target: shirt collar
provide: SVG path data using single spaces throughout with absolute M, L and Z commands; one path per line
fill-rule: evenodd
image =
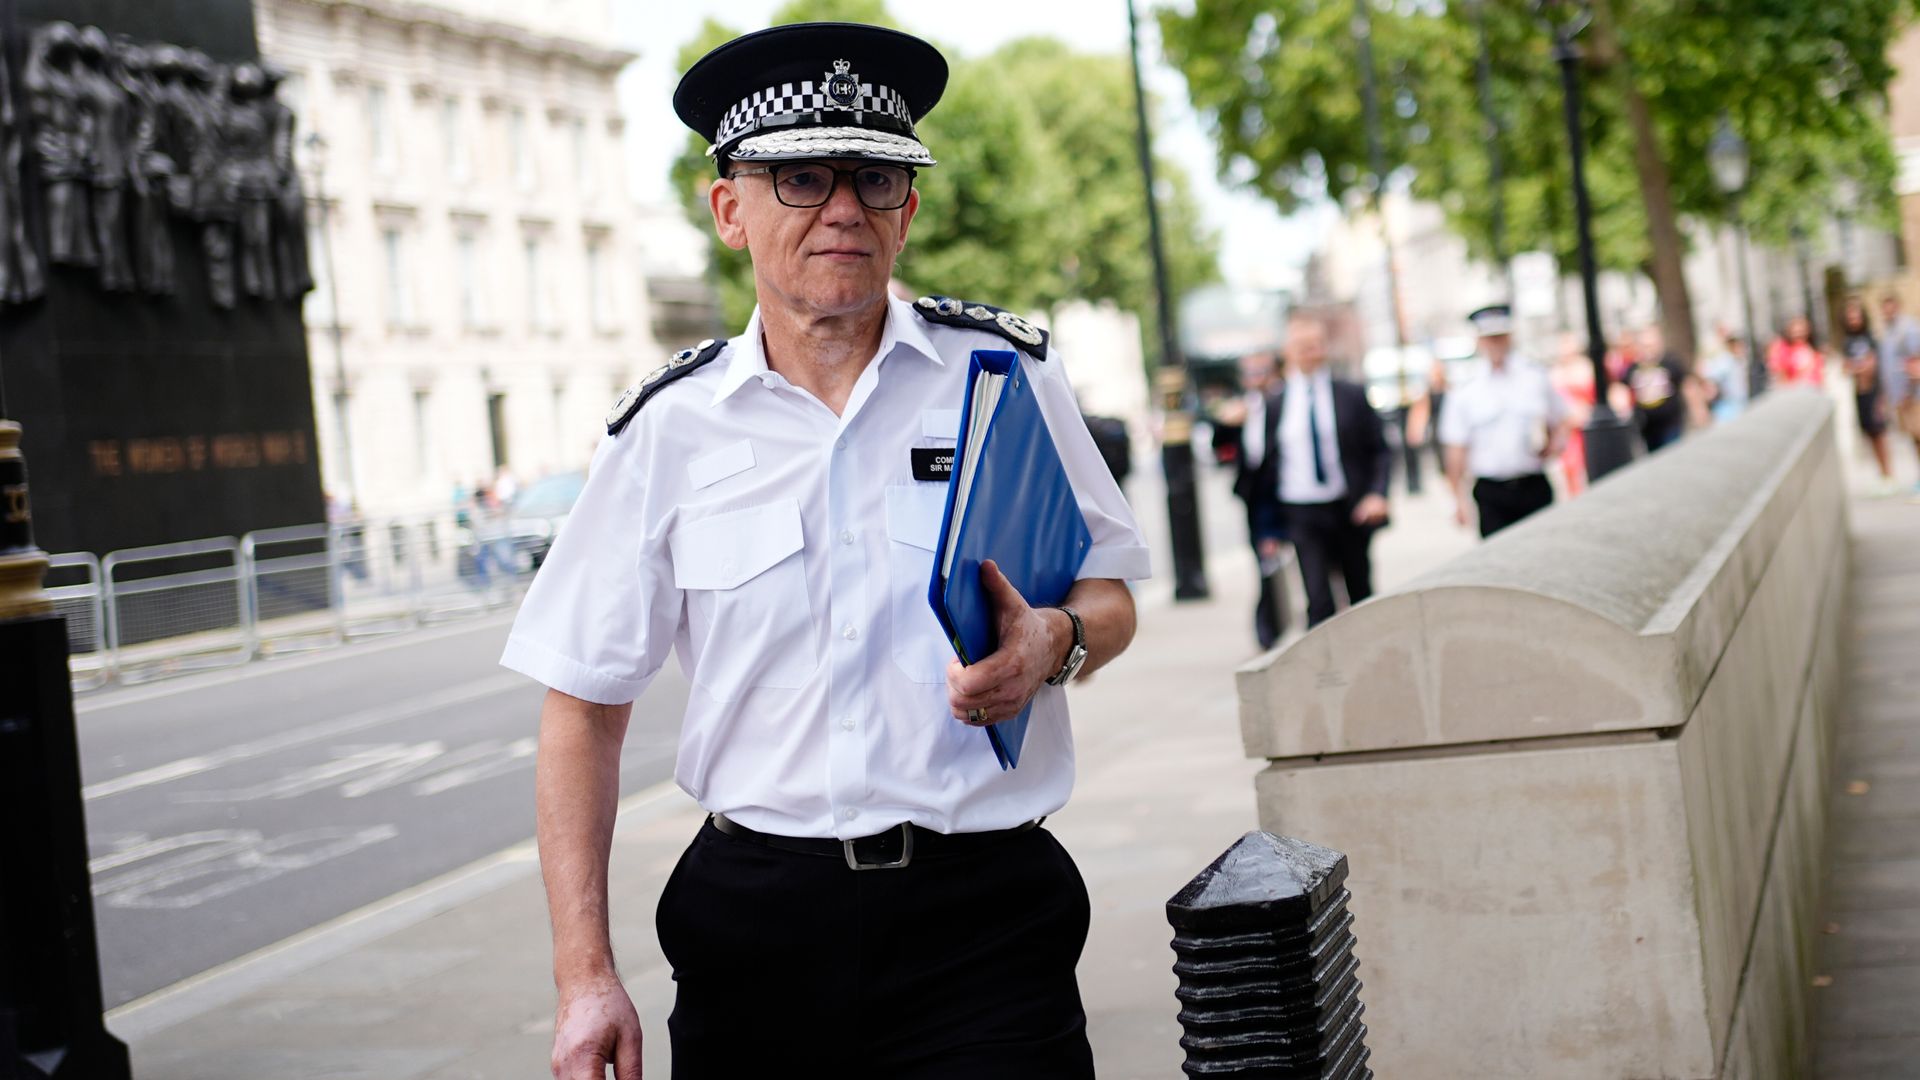
M 743 333 L 729 341 L 730 358 L 728 367 L 714 393 L 711 404 L 716 405 L 730 396 L 747 382 L 770 371 L 764 351 L 761 313 L 756 306 Z M 914 314 L 910 303 L 889 296 L 887 315 L 882 337 L 875 355 L 877 360 L 884 359 L 902 345 L 920 354 L 943 366 L 944 360 L 926 335 L 923 321 Z

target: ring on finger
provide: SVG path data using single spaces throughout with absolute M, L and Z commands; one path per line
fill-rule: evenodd
M 968 719 L 970 723 L 977 725 L 985 723 L 986 715 L 984 709 L 979 708 L 969 709 L 968 715 Z

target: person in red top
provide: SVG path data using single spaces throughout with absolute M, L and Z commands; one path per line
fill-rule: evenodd
M 1788 321 L 1783 337 L 1776 340 L 1768 350 L 1767 363 L 1771 384 L 1775 387 L 1806 386 L 1818 389 L 1822 384 L 1824 374 L 1822 357 L 1810 340 L 1812 327 L 1805 316 L 1795 316 Z

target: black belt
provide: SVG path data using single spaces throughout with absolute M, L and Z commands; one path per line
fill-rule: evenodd
M 843 857 L 847 865 L 853 870 L 896 869 L 908 866 L 916 854 L 925 857 L 938 857 L 975 851 L 1012 838 L 1036 828 L 1044 818 L 1002 830 L 948 834 L 938 833 L 910 823 L 903 823 L 876 835 L 849 840 L 792 837 L 763 833 L 743 826 L 718 813 L 709 815 L 708 822 L 718 831 L 734 839 L 785 851 L 830 857 Z

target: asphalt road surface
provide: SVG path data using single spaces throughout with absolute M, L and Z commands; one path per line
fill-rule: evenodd
M 509 624 L 499 616 L 237 669 L 82 697 L 77 704 L 85 799 L 106 1004 L 114 1007 L 526 840 L 533 834 L 533 760 L 542 687 L 496 665 Z M 668 664 L 636 707 L 622 762 L 623 795 L 670 778 L 675 739 L 687 691 L 677 664 Z

